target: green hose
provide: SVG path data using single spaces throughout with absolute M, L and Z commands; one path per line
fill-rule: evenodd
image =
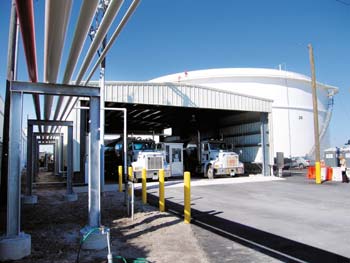
M 112 258 L 122 260 L 123 263 L 149 263 L 149 261 L 144 258 L 128 259 L 124 257 L 120 256 L 116 256 Z M 82 244 L 83 244 L 93 232 L 98 231 L 101 229 L 97 227 L 94 228 L 90 229 L 83 237 L 80 242 L 80 246 L 79 248 L 76 262 L 78 263 L 79 261 L 79 256 Z
M 90 229 L 88 233 L 85 234 L 81 240 L 81 244 L 85 242 L 86 240 L 90 235 L 91 234 L 96 231 L 100 229 L 96 227 L 91 229 Z
M 113 259 L 117 259 L 122 260 L 123 263 L 149 263 L 149 261 L 144 258 L 128 259 L 124 257 L 120 256 L 117 256 L 113 257 Z

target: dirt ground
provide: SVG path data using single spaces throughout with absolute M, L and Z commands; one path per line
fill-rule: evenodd
M 126 217 L 126 209 L 123 204 L 124 194 L 116 191 L 103 193 L 101 205 L 101 223 L 111 229 L 111 242 L 113 255 L 128 258 L 144 258 L 151 262 L 158 263 L 181 262 L 208 262 L 204 253 L 200 248 L 193 232 L 191 225 L 184 224 L 183 220 L 168 213 L 160 213 L 153 207 L 141 204 L 140 200 L 136 200 L 134 220 Z M 48 262 L 76 262 L 80 239 L 79 231 L 88 223 L 88 198 L 87 193 L 78 193 L 78 201 L 69 203 L 64 200 L 65 188 L 56 186 L 52 187 L 41 186 L 33 191 L 38 197 L 38 204 L 32 205 L 22 204 L 21 230 L 31 235 L 32 243 L 32 252 L 30 256 L 16 262 L 28 263 L 33 262 L 41 263 Z M 80 250 L 79 262 L 107 262 L 107 249 L 99 251 Z M 119 259 L 113 262 L 124 262 Z

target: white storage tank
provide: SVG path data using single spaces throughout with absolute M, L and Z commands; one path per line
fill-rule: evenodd
M 284 152 L 284 156 L 294 157 L 298 156 L 313 155 L 314 151 L 313 114 L 311 79 L 304 75 L 283 70 L 256 68 L 221 68 L 217 69 L 212 69 L 183 72 L 169 75 L 150 80 L 150 82 L 178 82 L 209 87 L 273 100 L 272 119 L 274 152 Z M 319 83 L 317 83 L 317 89 L 321 150 L 329 147 L 329 136 L 327 129 L 331 118 L 333 106 L 333 96 L 337 93 L 338 88 Z

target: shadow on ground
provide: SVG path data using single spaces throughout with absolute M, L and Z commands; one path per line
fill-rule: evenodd
M 204 212 L 195 209 L 191 209 L 192 223 L 221 236 L 277 259 L 283 262 L 313 262 L 317 263 L 324 262 L 345 262 L 349 263 L 350 259 L 337 254 L 298 242 L 276 235 L 235 222 L 218 217 L 219 211 L 208 211 Z M 166 209 L 170 212 L 177 214 L 179 217 L 183 217 L 183 205 L 178 204 L 166 199 Z M 154 206 L 158 206 L 158 197 L 150 194 L 148 196 L 148 202 Z M 141 193 L 139 190 L 137 194 Z

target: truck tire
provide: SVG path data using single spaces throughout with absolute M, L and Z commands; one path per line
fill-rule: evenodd
M 208 165 L 207 168 L 206 173 L 206 177 L 208 177 L 208 179 L 213 179 L 214 177 L 214 168 L 213 170 L 212 165 Z

